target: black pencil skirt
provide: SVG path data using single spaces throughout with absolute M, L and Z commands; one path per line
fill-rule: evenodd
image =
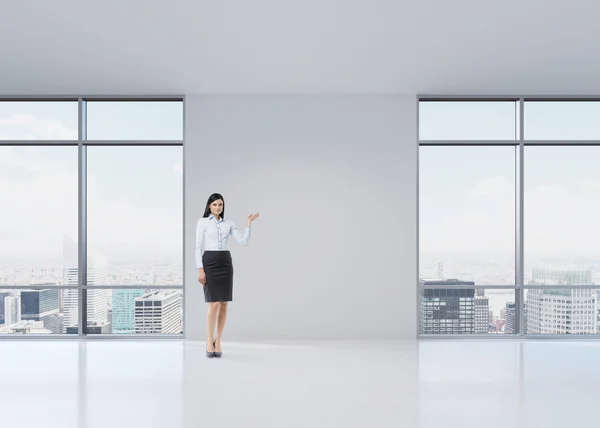
M 205 298 L 205 302 L 227 302 L 233 300 L 233 265 L 230 251 L 205 251 L 202 257 L 202 261 L 206 277 L 206 284 L 203 286 Z

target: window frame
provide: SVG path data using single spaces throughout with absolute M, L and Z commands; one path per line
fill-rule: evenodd
M 525 164 L 525 146 L 600 146 L 600 140 L 525 140 L 525 102 L 600 102 L 600 95 L 575 97 L 507 95 L 503 96 L 486 95 L 474 96 L 416 95 L 417 120 L 417 225 L 417 280 L 416 335 L 418 339 L 486 339 L 501 340 L 530 339 L 535 340 L 540 339 L 587 340 L 600 338 L 600 332 L 593 334 L 525 334 L 525 291 L 530 289 L 585 290 L 600 290 L 600 284 L 582 285 L 525 285 L 524 230 L 524 210 L 525 190 L 524 186 Z M 515 309 L 516 313 L 515 326 L 516 334 L 473 334 L 469 335 L 447 334 L 440 335 L 420 333 L 420 297 L 423 289 L 440 288 L 445 289 L 448 285 L 423 285 L 419 276 L 420 268 L 420 218 L 419 205 L 420 189 L 419 150 L 421 146 L 499 146 L 514 146 L 516 151 L 515 234 L 515 282 L 513 286 L 501 285 L 461 285 L 460 288 L 469 289 L 503 289 L 515 291 Z M 518 133 L 516 140 L 422 140 L 419 135 L 420 125 L 419 111 L 421 102 L 517 102 L 516 126 Z
M 0 340 L 21 340 L 42 339 L 49 340 L 82 339 L 150 339 L 181 339 L 186 337 L 185 322 L 183 326 L 183 334 L 132 334 L 128 335 L 118 334 L 95 335 L 87 333 L 87 291 L 91 289 L 133 289 L 134 285 L 87 285 L 87 148 L 91 146 L 182 146 L 182 165 L 185 158 L 185 130 L 186 104 L 184 95 L 112 96 L 72 96 L 34 96 L 0 97 L 0 102 L 77 102 L 78 106 L 77 112 L 78 138 L 74 140 L 0 140 L 0 146 L 76 146 L 78 151 L 78 284 L 69 286 L 56 286 L 57 289 L 78 289 L 78 334 L 34 335 L 0 335 Z M 90 140 L 86 139 L 87 119 L 87 102 L 102 102 L 100 101 L 121 102 L 182 102 L 182 139 L 176 140 Z M 183 321 L 185 317 L 185 256 L 183 256 L 182 264 L 183 272 L 183 285 L 156 285 L 155 290 L 182 290 L 182 303 Z M 31 285 L 0 285 L 0 289 L 14 290 L 31 289 Z M 182 254 L 185 255 L 185 234 L 182 226 Z M 185 225 L 185 196 L 182 200 L 183 225 Z M 183 191 L 185 195 L 185 166 L 182 177 Z

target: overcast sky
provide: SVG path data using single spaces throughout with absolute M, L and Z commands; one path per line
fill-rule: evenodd
M 90 147 L 88 153 L 88 179 L 89 243 L 105 253 L 108 260 L 147 254 L 181 257 L 182 231 L 182 147 Z M 420 148 L 420 247 L 423 252 L 514 253 L 515 148 L 511 147 L 438 147 Z M 76 237 L 77 213 L 77 151 L 75 147 L 0 147 L 0 256 L 61 257 L 63 231 Z M 600 147 L 564 147 L 527 147 L 525 160 L 526 216 L 526 252 L 541 254 L 551 253 L 599 256 L 600 228 Z M 420 110 L 420 138 L 425 139 L 515 139 L 518 127 L 517 103 L 453 104 L 426 103 Z M 182 137 L 181 104 L 133 104 L 95 103 L 88 106 L 89 139 L 175 139 Z M 77 139 L 77 103 L 0 103 L 0 139 Z M 600 103 L 537 104 L 527 105 L 525 112 L 526 136 L 532 139 L 600 139 Z
M 181 257 L 182 237 L 182 147 L 111 147 L 88 147 L 88 244 L 104 253 L 109 261 L 122 258 L 153 256 Z M 50 147 L 36 146 L 0 146 L 0 256 L 62 257 L 62 232 L 77 238 L 77 147 L 59 146 Z M 119 106 L 105 104 L 88 107 L 90 127 L 89 138 L 102 139 L 172 139 L 181 138 L 182 110 L 180 104 L 155 104 L 150 108 L 138 105 Z M 77 103 L 28 104 L 0 103 L 0 139 L 26 139 L 31 140 L 62 139 L 69 140 L 77 138 Z
M 514 254 L 515 147 L 420 147 L 420 247 L 422 252 L 485 252 Z M 600 256 L 600 214 L 600 147 L 563 146 L 559 147 L 525 147 L 525 240 L 526 254 L 565 254 L 585 256 Z M 517 111 L 514 103 L 440 105 L 426 103 L 420 110 L 420 138 L 425 139 L 478 139 L 515 139 Z M 532 139 L 600 139 L 600 103 L 572 103 L 546 104 L 537 103 L 525 108 L 525 123 L 526 137 Z

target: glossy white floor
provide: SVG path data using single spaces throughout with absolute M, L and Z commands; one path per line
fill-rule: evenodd
M 307 427 L 422 427 L 535 428 L 596 426 L 598 419 L 597 403 L 600 398 L 600 341 L 450 341 L 333 343 L 224 344 L 222 360 L 207 360 L 202 343 L 129 341 L 20 341 L 0 341 L 0 427 L 78 428 L 165 427 L 273 427 L 284 428 Z

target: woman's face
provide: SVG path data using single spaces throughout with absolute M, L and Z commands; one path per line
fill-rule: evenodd
M 212 215 L 216 216 L 220 216 L 223 210 L 223 201 L 219 199 L 215 201 L 210 204 L 210 210 Z

